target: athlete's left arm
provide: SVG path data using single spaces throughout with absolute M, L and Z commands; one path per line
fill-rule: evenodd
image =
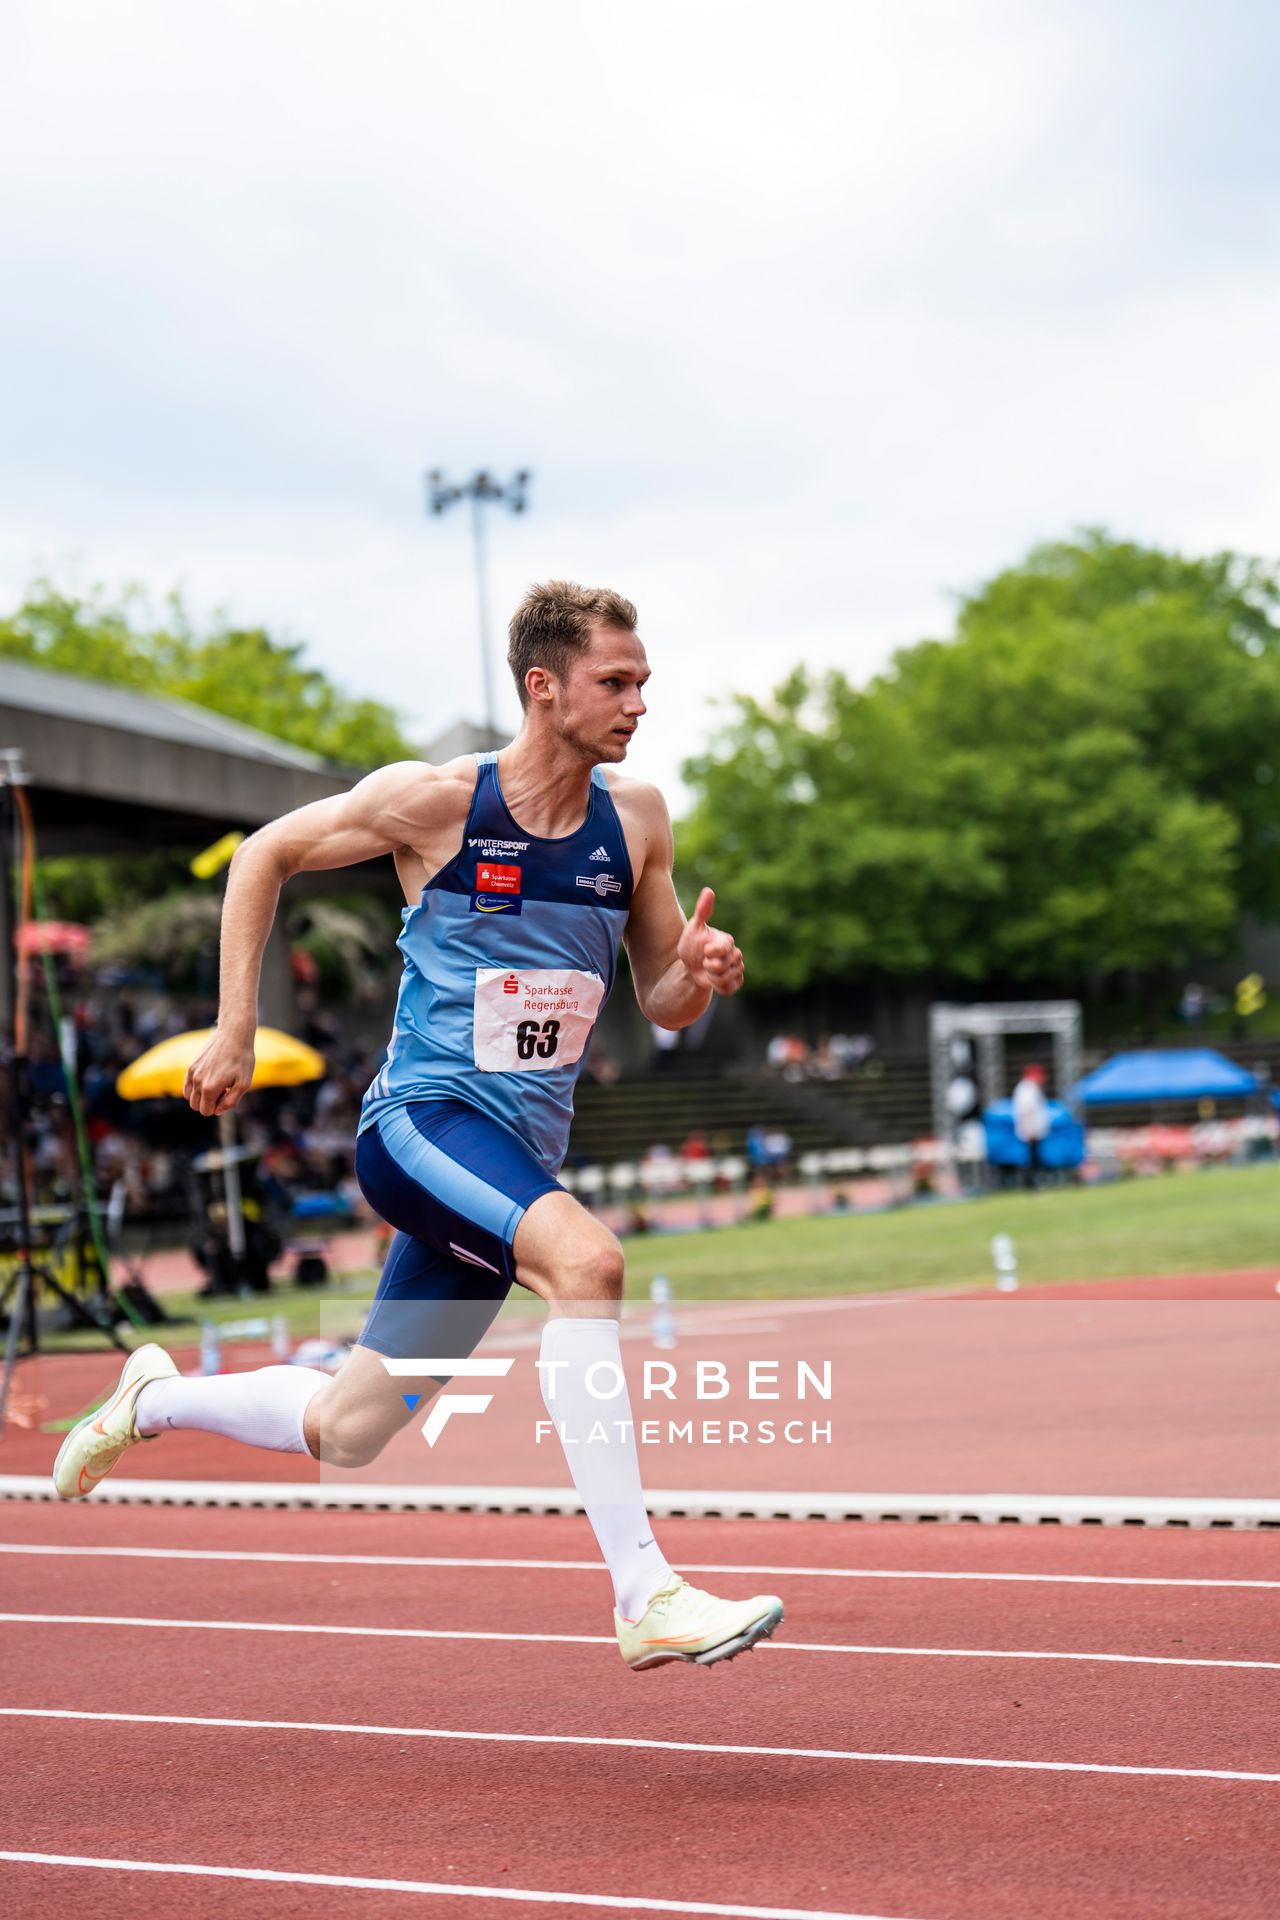
M 643 866 L 634 892 L 625 937 L 638 1004 L 645 1017 L 662 1028 L 678 1029 L 691 1025 L 705 1010 L 713 994 L 736 994 L 744 982 L 744 960 L 731 935 L 708 925 L 715 895 L 709 887 L 702 890 L 692 917 L 686 920 L 675 891 L 673 879 L 674 842 L 668 809 L 657 789 L 636 787 L 628 794 L 644 839 Z

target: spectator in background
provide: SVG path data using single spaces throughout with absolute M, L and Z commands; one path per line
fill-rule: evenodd
M 829 1080 L 839 1078 L 843 1070 L 837 1053 L 831 1040 L 823 1037 L 814 1050 L 809 1061 L 809 1074 L 811 1078 Z
M 875 1051 L 875 1041 L 872 1035 L 862 1033 L 853 1035 L 837 1034 L 832 1036 L 831 1045 L 843 1072 L 852 1072 L 863 1066 Z
M 810 1052 L 808 1045 L 801 1037 L 794 1035 L 776 1035 L 769 1041 L 766 1053 L 767 1066 L 788 1081 L 798 1081 L 804 1078 Z
M 748 1162 L 754 1172 L 784 1167 L 789 1160 L 791 1152 L 791 1138 L 783 1129 L 756 1124 L 747 1129 L 746 1144 Z
M 769 1166 L 779 1169 L 785 1168 L 791 1158 L 792 1144 L 789 1134 L 783 1128 L 773 1127 L 768 1130 L 765 1137 L 765 1143 Z
M 647 1193 L 678 1191 L 684 1183 L 683 1169 L 680 1160 L 666 1143 L 656 1142 L 647 1149 L 640 1162 L 640 1179 Z
M 1179 1012 L 1191 1033 L 1199 1031 L 1203 1023 L 1208 1004 L 1208 995 L 1205 988 L 1199 982 L 1189 981 L 1184 987 L 1181 998 Z
M 676 1049 L 678 1048 L 681 1036 L 679 1031 L 664 1029 L 651 1022 L 651 1032 L 655 1050 L 654 1065 L 658 1070 L 667 1069 L 674 1065 Z
M 586 1075 L 595 1083 L 602 1086 L 614 1085 L 620 1077 L 620 1068 L 614 1059 L 602 1048 L 593 1043 L 589 1051 L 585 1068 Z
M 1029 1189 L 1037 1186 L 1041 1163 L 1042 1144 L 1049 1130 L 1051 1119 L 1048 1102 L 1044 1090 L 1045 1070 L 1036 1063 L 1025 1069 L 1012 1094 L 1013 1122 L 1015 1135 L 1029 1151 L 1024 1183 Z

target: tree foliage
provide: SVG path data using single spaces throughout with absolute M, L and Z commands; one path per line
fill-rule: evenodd
M 222 714 L 337 763 L 363 771 L 414 754 L 389 706 L 344 694 L 321 670 L 306 663 L 304 644 L 274 639 L 261 627 L 240 627 L 216 620 L 205 632 L 197 629 L 178 594 L 170 595 L 157 613 L 136 590 L 113 599 L 98 590 L 82 598 L 64 594 L 48 582 L 38 582 L 15 612 L 0 618 L 0 655 L 41 667 L 125 686 L 143 693 L 176 696 Z
M 98 590 L 82 598 L 66 594 L 47 582 L 37 582 L 14 613 L 0 617 L 0 656 L 149 694 L 175 696 L 207 708 L 358 772 L 416 755 L 391 709 L 373 700 L 351 698 L 306 661 L 303 644 L 275 640 L 261 627 L 238 627 L 219 620 L 201 632 L 176 594 L 169 596 L 157 612 L 137 590 L 113 598 Z M 182 852 L 46 861 L 45 874 L 51 910 L 74 921 L 96 921 L 105 913 L 191 884 Z
M 686 857 L 720 892 L 718 913 L 743 942 L 754 984 L 787 987 L 870 974 L 1063 979 L 1124 968 L 1147 969 L 1229 943 L 1241 912 L 1280 918 L 1280 583 L 1271 569 L 1228 553 L 1195 560 L 1090 533 L 1037 550 L 960 603 L 954 640 L 923 642 L 898 652 L 887 671 L 860 691 L 838 672 L 818 680 L 798 670 L 765 702 L 739 696 L 717 741 L 685 768 L 696 801 L 683 838 Z
M 219 891 L 191 887 L 188 883 L 150 898 L 113 905 L 96 921 L 92 954 L 95 966 L 122 967 L 152 975 L 168 992 L 215 994 L 221 899 Z M 393 915 L 384 901 L 367 895 L 353 894 L 310 898 L 286 909 L 285 932 L 292 950 L 307 953 L 315 963 L 317 984 L 327 1005 L 373 999 L 382 988 L 395 958 Z
M 202 987 L 207 996 L 215 990 L 218 931 L 222 902 L 217 893 L 186 888 L 114 908 L 96 926 L 92 957 L 96 966 L 135 968 L 150 972 L 173 992 L 191 993 Z

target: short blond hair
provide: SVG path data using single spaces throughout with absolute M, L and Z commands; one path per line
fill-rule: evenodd
M 569 581 L 551 581 L 531 586 L 509 623 L 508 659 L 523 709 L 530 704 L 525 678 L 531 667 L 539 666 L 563 679 L 574 655 L 586 652 L 593 627 L 600 626 L 633 633 L 638 623 L 637 609 L 629 600 L 612 590 L 585 588 Z

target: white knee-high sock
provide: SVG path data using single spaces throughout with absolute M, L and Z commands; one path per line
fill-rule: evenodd
M 137 1396 L 136 1420 L 139 1433 L 150 1436 L 169 1430 L 202 1430 L 271 1450 L 309 1453 L 303 1430 L 304 1411 L 315 1393 L 332 1378 L 320 1370 L 280 1364 L 254 1371 L 193 1378 L 168 1378 L 148 1383 Z
M 673 1577 L 671 1567 L 655 1540 L 641 1485 L 631 1407 L 622 1368 L 618 1322 L 606 1317 L 552 1317 L 544 1324 L 538 1369 L 544 1402 L 562 1441 L 572 1476 L 612 1579 L 618 1611 L 627 1619 L 639 1619 L 653 1594 Z

